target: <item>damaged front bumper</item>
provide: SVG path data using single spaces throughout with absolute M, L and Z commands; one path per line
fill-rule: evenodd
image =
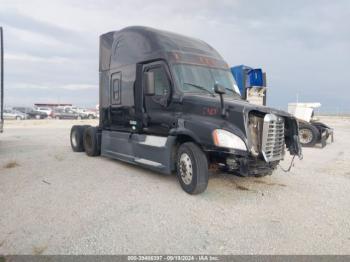
M 247 135 L 248 145 L 249 150 L 244 152 L 240 150 L 219 148 L 207 151 L 209 154 L 211 162 L 219 164 L 226 172 L 236 172 L 243 176 L 260 176 L 270 174 L 276 168 L 280 161 L 284 159 L 285 151 L 289 151 L 292 156 L 298 156 L 301 160 L 302 156 L 302 151 L 298 133 L 298 124 L 294 118 L 282 117 L 271 114 L 267 114 L 263 116 L 255 115 L 250 115 L 249 119 L 248 128 L 249 131 Z

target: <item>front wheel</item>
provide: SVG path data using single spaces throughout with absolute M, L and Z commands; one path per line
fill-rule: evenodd
M 190 194 L 198 194 L 203 192 L 207 189 L 209 173 L 208 168 L 208 161 L 206 156 L 202 149 L 194 143 L 190 142 L 186 142 L 178 147 L 177 158 L 177 174 L 179 182 L 181 186 L 184 191 Z

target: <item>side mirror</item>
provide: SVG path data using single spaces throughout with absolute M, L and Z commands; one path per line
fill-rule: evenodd
M 214 86 L 214 92 L 220 95 L 220 99 L 221 109 L 222 112 L 221 113 L 222 117 L 226 117 L 226 110 L 224 104 L 223 94 L 227 93 L 226 92 L 226 91 L 225 87 L 217 83 Z
M 220 95 L 226 94 L 226 90 L 225 87 L 219 84 L 215 84 L 214 87 L 214 92 Z
M 147 96 L 153 96 L 155 93 L 155 85 L 154 72 L 146 72 L 144 73 L 145 81 L 145 87 L 144 94 Z
M 220 95 L 225 94 L 226 92 L 226 91 L 225 87 L 221 85 L 216 83 L 214 86 L 214 92 Z

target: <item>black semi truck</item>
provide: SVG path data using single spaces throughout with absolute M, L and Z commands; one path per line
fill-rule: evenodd
M 256 106 L 240 99 L 239 91 L 227 64 L 216 50 L 201 40 L 151 28 L 135 26 L 103 34 L 100 38 L 99 77 L 100 120 L 98 127 L 86 126 L 73 126 L 71 130 L 71 144 L 73 151 L 80 152 L 85 151 L 88 156 L 103 156 L 128 162 L 168 174 L 176 172 L 181 186 L 186 193 L 197 194 L 202 192 L 207 188 L 209 172 L 209 168 L 217 168 L 243 176 L 264 176 L 272 173 L 287 150 L 292 155 L 301 155 L 301 149 L 298 137 L 298 125 L 296 119 L 288 113 L 263 106 Z

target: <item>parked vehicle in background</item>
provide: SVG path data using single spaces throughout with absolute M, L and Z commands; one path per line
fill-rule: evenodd
M 61 109 L 66 110 L 68 109 L 73 111 L 79 114 L 85 119 L 93 119 L 98 118 L 98 114 L 97 110 L 93 110 L 85 108 L 74 106 L 59 106 L 61 107 L 57 107 L 57 109 Z
M 13 107 L 13 109 L 23 113 L 27 114 L 27 118 L 32 119 L 43 119 L 48 117 L 47 113 L 38 111 L 33 109 L 34 108 L 28 107 Z
M 239 65 L 231 67 L 232 76 L 233 75 L 239 89 L 241 97 L 248 102 L 253 104 L 266 106 L 267 102 L 267 92 L 266 73 L 260 68 L 254 68 L 249 66 L 243 65 Z
M 83 118 L 93 119 L 97 118 L 97 113 L 94 111 L 88 109 L 82 108 L 77 108 L 72 110 L 84 116 Z
M 48 117 L 52 117 L 52 109 L 48 107 L 36 107 L 35 110 L 41 112 L 46 113 Z
M 321 122 L 316 118 L 314 116 L 314 109 L 321 107 L 321 103 L 288 103 L 288 112 L 293 115 L 298 119 L 299 127 L 299 137 L 301 145 L 307 147 L 312 147 L 319 143 L 322 147 L 322 148 L 326 146 L 328 138 L 330 138 L 330 142 L 334 142 L 334 132 L 332 128 L 325 124 Z
M 84 115 L 78 113 L 70 109 L 65 109 L 57 108 L 55 109 L 54 109 L 52 113 L 52 117 L 55 119 L 80 119 L 84 118 Z
M 11 109 L 4 109 L 3 112 L 3 118 L 6 120 L 22 120 L 27 119 L 27 114 Z

